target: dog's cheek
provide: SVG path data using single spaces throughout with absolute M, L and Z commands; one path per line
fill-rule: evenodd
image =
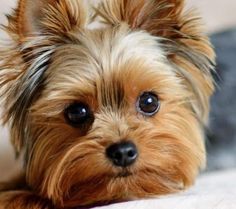
M 150 194 L 165 194 L 175 192 L 183 189 L 193 184 L 194 181 L 198 172 L 205 164 L 205 153 L 204 142 L 201 127 L 198 121 L 194 116 L 194 115 L 189 108 L 182 105 L 178 106 L 179 107 L 166 106 L 166 110 L 160 112 L 152 121 L 152 124 L 143 122 L 143 131 L 140 133 L 136 133 L 137 142 L 140 152 L 138 167 L 139 172 L 137 174 L 139 183 L 145 190 L 138 195 L 146 196 L 150 191 Z
M 53 175 L 54 171 L 54 167 L 57 166 L 60 160 L 60 157 L 63 157 L 66 153 L 67 148 L 71 142 L 71 138 L 73 134 L 69 131 L 64 129 L 63 127 L 59 126 L 57 128 L 53 127 L 48 127 L 44 125 L 39 125 L 34 127 L 31 133 L 31 146 L 28 147 L 28 152 L 26 160 L 26 173 L 27 183 L 36 191 L 40 193 L 47 188 L 47 184 L 46 179 Z
M 65 205 L 68 207 L 77 206 L 81 204 L 90 204 L 92 199 L 93 202 L 101 200 L 105 197 L 108 180 L 112 174 L 111 172 L 110 163 L 106 161 L 104 152 L 105 152 L 104 147 L 95 141 L 91 141 L 78 137 L 70 132 L 62 129 L 47 130 L 47 127 L 41 130 L 42 134 L 37 138 L 31 152 L 31 156 L 28 161 L 27 172 L 27 179 L 28 183 L 33 189 L 44 197 L 52 200 L 54 204 L 60 206 Z M 94 199 L 90 197 L 94 195 Z

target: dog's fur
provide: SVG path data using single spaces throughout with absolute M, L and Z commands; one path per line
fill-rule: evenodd
M 0 56 L 1 61 L 0 84 L 5 109 L 3 117 L 4 123 L 10 126 L 12 142 L 18 155 L 23 153 L 25 161 L 22 175 L 9 183 L 1 184 L 0 208 L 29 209 L 54 208 L 69 208 L 103 202 L 141 198 L 177 192 L 193 184 L 199 169 L 205 166 L 204 128 L 207 124 L 209 108 L 209 99 L 214 89 L 211 73 L 213 69 L 215 55 L 210 43 L 202 31 L 199 20 L 192 11 L 187 13 L 183 11 L 184 0 L 102 0 L 100 4 L 93 7 L 84 4 L 83 0 L 20 0 L 14 14 L 8 17 L 9 22 L 5 29 L 11 37 L 11 42 L 1 47 Z M 129 139 L 135 143 L 139 151 L 139 156 L 136 163 L 125 170 L 130 175 L 122 176 L 123 170 L 112 165 L 105 155 L 106 148 L 112 143 Z M 64 117 L 64 108 L 76 101 L 81 101 L 89 105 L 94 115 L 94 121 L 89 127 L 75 128 L 69 125 Z M 138 96 L 145 91 L 157 92 L 161 102 L 161 108 L 154 117 L 146 117 L 137 112 L 136 103 Z M 95 21 L 100 23 L 98 27 L 91 27 Z

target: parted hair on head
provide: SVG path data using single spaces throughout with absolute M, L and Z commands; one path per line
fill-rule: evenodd
M 101 0 L 97 1 L 75 0 L 19 0 L 17 8 L 8 16 L 8 24 L 2 27 L 9 34 L 9 40 L 0 44 L 0 94 L 3 106 L 3 123 L 9 125 L 12 143 L 16 153 L 24 156 L 24 164 L 21 176 L 1 187 L 0 204 L 8 208 L 31 208 L 35 209 L 50 208 L 75 208 L 80 206 L 149 197 L 181 191 L 194 183 L 197 174 L 205 165 L 204 130 L 208 123 L 209 100 L 214 90 L 214 83 L 212 73 L 214 69 L 215 55 L 211 43 L 202 29 L 201 20 L 194 12 L 185 10 L 184 0 Z

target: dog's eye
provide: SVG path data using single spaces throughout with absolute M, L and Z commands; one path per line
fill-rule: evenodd
M 75 103 L 66 108 L 66 109 L 64 113 L 66 119 L 70 125 L 75 126 L 83 125 L 83 124 L 88 122 L 91 121 L 92 117 L 92 114 L 88 105 L 81 103 Z
M 151 116 L 158 112 L 158 111 L 160 107 L 160 103 L 159 99 L 157 95 L 151 92 L 144 92 L 139 98 L 137 107 L 139 112 L 145 115 L 150 116 Z

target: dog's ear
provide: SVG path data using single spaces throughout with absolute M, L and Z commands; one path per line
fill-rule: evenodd
M 203 120 L 203 122 L 207 122 L 209 107 L 209 97 L 212 93 L 214 89 L 214 83 L 211 75 L 215 62 L 215 54 L 209 41 L 207 36 L 203 32 L 201 20 L 196 14 L 194 10 L 188 11 L 184 11 L 184 0 L 113 0 L 104 0 L 97 12 L 98 15 L 103 18 L 104 22 L 111 25 L 128 24 L 131 30 L 143 30 L 158 38 L 157 42 L 165 51 L 168 59 L 173 66 L 178 76 L 180 76 L 192 95 L 191 101 L 191 105 L 197 116 Z
M 63 34 L 69 32 L 78 28 L 82 28 L 86 25 L 87 17 L 86 10 L 82 4 L 83 1 L 73 0 L 20 0 L 17 8 L 14 14 L 9 17 L 9 24 L 8 28 L 9 32 L 13 33 L 19 36 L 20 40 L 24 39 L 26 37 L 31 36 L 35 34 L 43 34 L 48 33 Z
M 12 15 L 8 15 L 8 24 L 3 28 L 10 35 L 10 41 L 0 46 L 0 95 L 3 100 L 2 104 L 4 105 L 3 118 L 3 123 L 9 123 L 11 131 L 11 138 L 17 152 L 21 151 L 30 144 L 28 135 L 30 128 L 26 126 L 29 124 L 29 109 L 31 105 L 40 93 L 40 90 L 44 83 L 44 73 L 49 66 L 51 58 L 56 49 L 62 45 L 69 42 L 73 39 L 72 33 L 85 27 L 87 19 L 86 9 L 80 0 L 19 0 L 18 6 Z

